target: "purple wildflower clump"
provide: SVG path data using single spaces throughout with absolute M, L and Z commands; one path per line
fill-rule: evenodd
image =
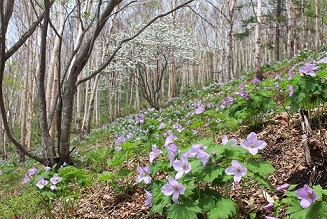
M 246 175 L 247 171 L 247 168 L 243 166 L 236 160 L 232 160 L 232 166 L 231 166 L 224 170 L 227 175 L 234 175 L 234 181 L 235 183 L 239 183 L 241 180 L 242 176 Z
M 48 183 L 48 180 L 46 180 L 42 177 L 40 177 L 40 178 L 36 185 L 39 189 L 43 189 Z
M 299 71 L 301 76 L 307 75 L 315 77 L 313 76 L 317 76 L 316 75 L 315 71 L 319 68 L 316 65 L 308 63 L 307 63 L 303 66 L 299 67 Z
M 140 114 L 140 115 L 136 117 L 136 124 L 141 123 L 139 124 L 143 124 L 145 119 L 145 114 L 141 113 L 143 114 Z
M 227 106 L 227 102 L 223 99 L 220 104 L 220 108 L 223 109 Z
M 310 188 L 306 185 L 304 185 L 304 187 L 300 189 L 296 190 L 296 194 L 297 198 L 301 200 L 300 203 L 301 207 L 304 208 L 308 208 L 311 204 L 317 200 L 317 194 Z
M 173 163 L 173 168 L 177 171 L 178 171 L 175 177 L 175 179 L 180 179 L 185 172 L 185 174 L 191 171 L 191 166 L 188 162 L 187 156 L 186 154 L 182 154 L 180 158 L 180 160 L 175 160 Z
M 149 154 L 149 159 L 150 163 L 154 163 L 152 162 L 157 158 L 159 154 L 163 153 L 163 151 L 159 149 L 158 149 L 156 145 L 152 145 L 152 150 Z
M 181 133 L 184 129 L 180 124 L 176 122 L 173 126 L 173 128 L 174 128 L 179 132 Z
M 205 106 L 202 104 L 198 104 L 196 110 L 195 109 L 195 114 L 202 114 L 205 110 Z
M 178 199 L 180 194 L 184 194 L 185 190 L 185 187 L 180 183 L 178 183 L 178 181 L 171 177 L 168 178 L 168 183 L 164 185 L 161 189 L 161 191 L 164 195 L 168 196 L 173 195 L 172 198 L 173 201 L 178 204 L 180 203 Z
M 268 144 L 264 141 L 260 140 L 257 139 L 257 137 L 256 133 L 252 132 L 247 136 L 247 139 L 241 142 L 240 145 L 247 150 L 253 155 L 256 155 L 258 153 L 258 149 L 262 149 Z
M 139 182 L 145 181 L 144 182 L 144 183 L 149 184 L 151 183 L 151 178 L 149 174 L 150 174 L 150 170 L 149 166 L 142 167 L 138 166 L 140 167 L 137 167 L 137 170 L 139 174 L 137 177 L 136 181 Z

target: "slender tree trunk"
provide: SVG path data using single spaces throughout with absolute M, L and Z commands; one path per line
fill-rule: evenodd
M 263 80 L 263 75 L 261 67 L 262 58 L 261 51 L 261 32 L 262 14 L 262 0 L 258 0 L 257 13 L 257 19 L 255 35 L 256 40 L 255 49 L 256 52 L 255 59 L 256 78 L 260 80 Z
M 280 47 L 280 25 L 281 9 L 281 0 L 277 0 L 276 12 L 276 16 L 275 31 L 276 32 L 275 37 L 275 49 L 274 47 L 275 55 L 275 60 L 278 61 L 280 60 L 280 53 L 279 55 Z
M 320 28 L 319 19 L 320 15 L 319 6 L 320 8 L 319 1 L 320 0 L 315 0 L 315 27 L 316 31 L 315 40 L 315 48 L 316 52 L 318 52 L 320 47 L 320 35 L 321 37 Z
M 233 65 L 233 27 L 234 23 L 233 19 L 234 15 L 235 3 L 236 0 L 230 0 L 229 3 L 228 23 L 228 54 L 227 59 L 228 65 L 227 63 L 228 78 L 227 76 L 228 81 L 229 81 L 234 78 Z

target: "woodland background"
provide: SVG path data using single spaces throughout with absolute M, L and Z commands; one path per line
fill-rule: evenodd
M 325 28 L 327 8 L 327 2 L 322 0 L 196 0 L 187 1 L 177 0 L 166 1 L 158 0 L 111 0 L 107 1 L 75 0 L 40 1 L 36 0 L 22 1 L 7 0 L 0 2 L 1 25 L 0 34 L 0 106 L 2 119 L 0 123 L 1 157 L 5 159 L 19 151 L 21 162 L 28 156 L 42 163 L 53 165 L 57 163 L 71 162 L 70 155 L 70 139 L 79 138 L 91 131 L 113 121 L 121 116 L 137 112 L 148 107 L 158 108 L 169 99 L 177 97 L 181 92 L 187 92 L 193 85 L 200 84 L 204 86 L 214 82 L 226 82 L 240 77 L 250 70 L 256 68 L 256 76 L 260 81 L 263 77 L 262 70 L 265 66 L 296 56 L 300 50 L 309 49 L 319 51 L 325 47 L 327 32 Z

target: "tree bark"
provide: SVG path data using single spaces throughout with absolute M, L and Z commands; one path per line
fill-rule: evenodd
M 256 78 L 260 80 L 263 80 L 263 75 L 261 67 L 262 58 L 261 51 L 261 32 L 262 14 L 262 0 L 258 0 L 257 4 L 257 18 L 255 36 L 256 40 L 255 49 L 256 52 L 255 57 L 255 64 L 256 74 Z

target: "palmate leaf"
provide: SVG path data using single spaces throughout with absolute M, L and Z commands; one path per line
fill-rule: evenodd
M 245 163 L 246 168 L 252 172 L 257 173 L 262 176 L 265 177 L 269 174 L 272 174 L 274 171 L 275 170 L 271 163 L 264 161 L 262 161 L 248 160 L 247 163 Z
M 231 199 L 223 197 L 221 197 L 221 198 L 217 200 L 215 207 L 210 210 L 208 217 L 210 219 L 227 219 L 233 215 L 236 214 L 236 205 Z
M 322 201 L 317 201 L 311 204 L 308 209 L 303 209 L 300 205 L 300 201 L 298 200 L 289 203 L 289 207 L 287 208 L 287 212 L 290 216 L 291 219 L 323 219 L 327 218 L 327 203 Z
M 318 201 L 313 203 L 312 204 L 309 208 L 308 214 L 308 218 L 317 219 L 327 218 L 327 204 L 326 202 Z
M 271 191 L 274 191 L 274 187 L 271 185 L 270 181 L 266 179 L 266 178 L 261 175 L 257 174 L 259 173 L 254 173 L 254 179 L 256 180 Z
M 224 168 L 220 166 L 216 166 L 212 167 L 205 167 L 202 171 L 198 176 L 197 178 L 202 181 L 205 182 L 211 182 L 215 179 L 221 176 L 225 169 L 226 168 Z
M 167 216 L 167 218 L 174 219 L 197 219 L 197 217 L 194 211 L 190 208 L 184 205 L 179 204 L 175 204 L 173 205 L 172 205 Z

